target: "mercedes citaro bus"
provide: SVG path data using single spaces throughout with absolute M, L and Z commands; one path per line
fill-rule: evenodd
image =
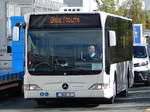
M 25 17 L 25 46 L 25 65 L 24 88 L 24 95 L 25 99 L 31 99 L 35 100 L 40 104 L 53 99 L 100 99 L 98 100 L 104 99 L 110 103 L 113 103 L 116 95 L 120 93 L 125 96 L 127 95 L 128 91 L 128 87 L 132 86 L 133 82 L 132 67 L 132 51 L 133 47 L 132 45 L 133 41 L 132 24 L 132 20 L 127 18 L 103 12 L 82 12 L 79 10 L 73 12 L 65 10 L 64 12 L 57 12 L 34 14 L 27 14 Z M 87 60 L 84 58 L 87 53 L 87 49 L 89 45 L 95 46 L 96 51 L 99 55 L 96 60 Z M 19 27 L 15 25 L 14 30 L 14 37 L 19 35 Z

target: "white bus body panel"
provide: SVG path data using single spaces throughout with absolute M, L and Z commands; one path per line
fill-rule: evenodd
M 26 73 L 24 82 L 25 86 L 27 84 L 38 84 L 38 86 L 43 90 L 31 91 L 25 91 L 25 95 L 24 93 L 25 98 L 57 98 L 56 93 L 59 92 L 71 92 L 75 93 L 74 99 L 75 98 L 98 98 L 102 97 L 101 98 L 105 97 L 106 98 L 110 98 L 113 96 L 113 92 L 110 91 L 114 90 L 108 84 L 110 80 L 109 79 L 109 75 L 106 75 L 105 73 L 105 78 L 102 77 L 104 76 L 103 71 L 101 74 L 97 75 L 89 75 L 71 76 L 32 76 Z M 95 84 L 98 83 L 105 84 L 104 88 L 103 88 L 99 90 L 89 90 L 90 87 L 94 84 Z M 63 89 L 62 86 L 65 82 L 66 83 L 69 85 L 69 88 L 66 90 Z M 47 92 L 48 94 L 48 96 L 41 96 L 40 93 L 42 92 Z M 103 80 L 104 78 L 105 80 L 105 81 Z
M 127 78 L 129 63 L 130 62 L 123 62 L 121 63 L 111 64 L 110 69 L 110 86 L 112 87 L 109 87 L 114 89 L 114 82 L 116 87 L 117 90 L 112 90 L 111 93 L 112 91 L 114 95 L 118 94 L 123 91 L 128 89 Z
M 117 94 L 121 92 L 122 91 L 127 89 L 127 70 L 128 62 L 122 62 L 124 63 L 113 64 L 111 65 L 110 70 L 110 75 L 106 74 L 105 72 L 101 72 L 101 74 L 97 75 L 89 75 L 71 76 L 39 76 L 29 75 L 29 73 L 26 74 L 24 78 L 24 84 L 35 84 L 39 86 L 42 90 L 27 91 L 27 89 L 24 94 L 25 98 L 29 99 L 40 98 L 57 98 L 56 93 L 59 92 L 71 92 L 75 93 L 75 96 L 72 98 L 111 98 L 112 96 L 116 96 L 116 88 L 114 88 L 115 74 L 116 71 L 116 74 L 123 74 L 121 75 L 116 75 L 117 79 Z M 89 90 L 89 89 L 93 84 L 97 84 L 97 83 L 105 85 L 99 90 Z M 63 89 L 62 86 L 66 82 L 69 86 L 70 87 L 66 90 Z M 48 95 L 46 96 L 42 96 L 40 95 L 41 91 L 43 93 L 48 93 Z M 124 72 L 121 71 L 123 70 Z

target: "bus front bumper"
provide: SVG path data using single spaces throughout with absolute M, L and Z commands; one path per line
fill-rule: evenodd
M 98 90 L 89 90 L 87 91 L 60 91 L 56 92 L 50 91 L 26 91 L 24 94 L 25 99 L 73 99 L 84 98 L 82 99 L 86 98 L 84 99 L 89 98 L 105 98 L 104 93 L 104 91 Z M 108 98 L 112 98 L 110 97 L 105 97 Z

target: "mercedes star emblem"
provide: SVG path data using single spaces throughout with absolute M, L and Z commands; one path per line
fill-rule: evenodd
M 66 90 L 67 88 L 68 90 L 69 86 L 67 83 L 63 83 L 62 86 L 62 88 Z

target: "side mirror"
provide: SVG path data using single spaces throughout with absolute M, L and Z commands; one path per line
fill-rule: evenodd
M 110 47 L 115 46 L 116 46 L 116 32 L 114 31 L 109 31 L 109 43 Z
M 19 31 L 19 27 L 18 26 L 14 26 L 13 29 L 13 41 L 19 41 L 19 34 L 20 36 Z

